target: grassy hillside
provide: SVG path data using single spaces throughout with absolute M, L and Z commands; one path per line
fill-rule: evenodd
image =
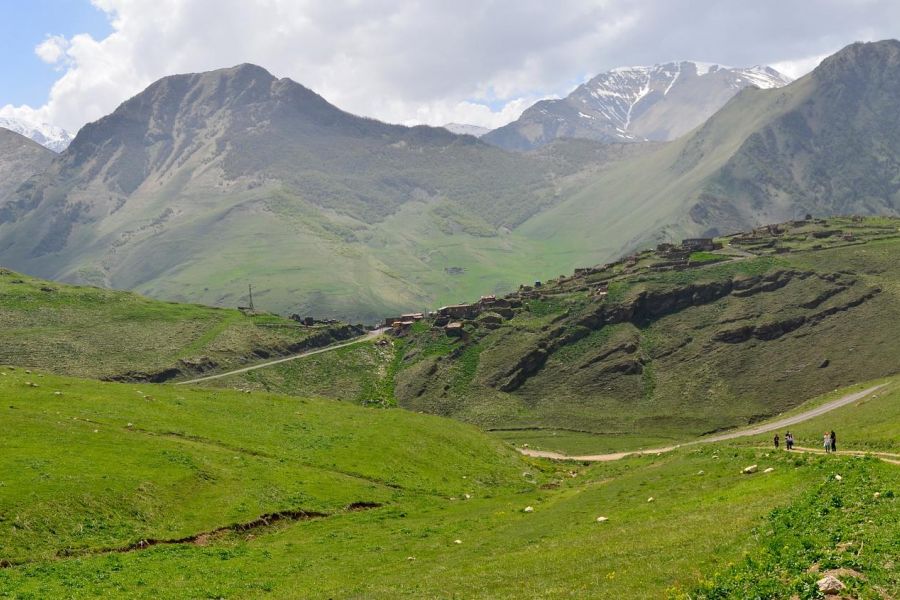
M 896 503 L 887 493 L 900 485 L 900 471 L 886 465 L 838 457 L 802 458 L 720 445 L 593 466 L 554 464 L 522 458 L 469 426 L 430 416 L 273 395 L 94 382 L 0 368 L 0 390 L 7 429 L 1 440 L 0 524 L 8 534 L 0 537 L 0 595 L 11 597 L 254 597 L 315 598 L 338 597 L 563 597 L 618 594 L 633 597 L 658 597 L 745 580 L 731 571 L 767 548 L 766 523 L 804 509 L 836 471 L 842 473 L 842 497 L 853 502 L 853 511 L 818 512 L 815 532 L 794 528 L 794 541 L 816 540 L 795 557 L 777 557 L 767 564 L 786 569 L 803 585 L 815 580 L 809 565 L 853 567 L 867 578 L 853 584 L 862 598 L 879 588 L 896 595 L 900 582 L 881 563 L 890 559 L 897 524 Z M 841 535 L 820 541 L 821 532 L 854 517 L 865 509 L 869 524 L 840 529 Z M 847 538 L 880 552 L 859 555 L 839 549 Z M 739 470 L 752 462 L 775 471 L 741 476 Z M 871 504 L 873 490 L 881 490 L 883 504 Z M 746 597 L 737 592 L 714 597 Z
M 289 353 L 358 335 L 362 330 L 342 325 L 303 327 L 290 320 L 268 314 L 246 315 L 236 310 L 156 301 L 131 293 L 53 283 L 0 268 L 0 363 L 52 370 L 58 373 L 92 377 L 166 380 L 179 376 L 235 366 L 270 356 Z
M 394 390 L 394 382 L 403 354 L 403 344 L 385 337 L 372 341 L 365 341 L 346 347 L 265 368 L 203 382 L 203 387 L 274 392 L 285 394 L 336 399 L 364 405 L 388 407 L 397 405 Z

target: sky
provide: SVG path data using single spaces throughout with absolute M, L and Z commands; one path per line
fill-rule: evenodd
M 893 0 L 526 0 L 0 0 L 0 115 L 62 126 L 72 132 L 114 110 L 118 105 L 164 75 L 209 70 L 249 62 L 308 86 L 342 109 L 394 123 L 439 125 L 455 121 L 494 128 L 517 118 L 520 112 L 541 98 L 562 96 L 593 75 L 618 66 L 644 65 L 680 60 L 697 60 L 733 66 L 771 65 L 792 77 L 803 76 L 824 57 L 853 42 L 900 37 L 900 2 Z

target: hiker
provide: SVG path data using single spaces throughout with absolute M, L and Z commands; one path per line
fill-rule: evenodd
M 776 433 L 774 437 L 774 446 L 776 450 L 779 448 L 779 435 Z
M 833 429 L 830 433 L 830 443 L 832 453 L 837 451 L 836 446 L 836 435 L 834 430 Z
M 829 432 L 826 431 L 823 436 L 823 442 L 824 448 L 826 453 L 829 453 L 831 450 L 831 438 Z
M 793 446 L 793 436 L 789 430 L 786 434 L 785 438 L 786 448 L 788 450 L 792 450 Z

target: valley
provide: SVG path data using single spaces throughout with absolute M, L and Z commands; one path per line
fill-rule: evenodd
M 439 102 L 384 95 L 365 104 L 381 112 L 356 114 L 328 101 L 361 107 L 359 92 L 379 96 L 375 63 L 353 63 L 351 38 L 337 36 L 348 61 L 304 70 L 284 31 L 314 49 L 328 45 L 311 24 L 326 14 L 277 2 L 265 5 L 279 20 L 249 52 L 242 39 L 265 19 L 212 30 L 236 47 L 233 55 L 207 40 L 152 61 L 90 79 L 81 62 L 118 47 L 146 17 L 119 18 L 134 7 L 95 2 L 114 34 L 46 35 L 33 54 L 60 74 L 44 107 L 0 106 L 0 599 L 85 598 L 662 598 L 668 600 L 889 600 L 900 597 L 900 212 L 900 41 L 855 42 L 805 68 L 806 58 L 742 68 L 656 56 L 680 38 L 676 30 L 633 54 L 646 66 L 612 67 L 607 58 L 564 75 L 568 95 L 543 93 L 547 78 L 591 46 L 554 42 L 557 52 L 527 53 L 530 77 L 497 69 L 508 57 L 498 38 L 527 33 L 510 13 L 462 71 L 495 73 L 473 87 L 456 81 L 452 55 L 469 51 L 465 26 L 498 8 L 485 6 L 441 29 L 459 36 L 436 68 L 420 69 L 387 60 L 385 68 Z M 401 38 L 403 58 L 427 39 L 430 53 L 443 47 L 421 14 L 399 15 L 384 5 L 350 29 L 356 37 L 412 19 L 422 31 Z M 77 135 L 47 122 L 73 107 L 62 100 L 81 86 L 122 103 L 80 105 Z M 187 2 L 153 9 L 153 44 L 168 47 Z M 218 69 L 225 56 L 257 61 L 275 51 L 279 72 L 306 75 L 324 94 L 249 62 Z M 614 30 L 647 20 L 620 10 Z M 341 23 L 365 7 L 339 7 Z M 549 17 L 537 38 L 557 35 Z M 354 92 L 331 83 L 352 75 Z M 386 52 L 369 38 L 366 55 Z M 598 20 L 572 9 L 575 21 Z

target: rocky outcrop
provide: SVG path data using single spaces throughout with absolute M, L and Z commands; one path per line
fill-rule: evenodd
M 776 339 L 807 324 L 815 324 L 830 316 L 856 307 L 869 300 L 881 292 L 880 288 L 872 288 L 860 295 L 842 304 L 833 306 L 811 315 L 800 315 L 756 325 L 746 325 L 738 328 L 719 330 L 713 337 L 714 341 L 729 343 L 741 343 L 753 338 L 766 341 Z
M 508 392 L 516 390 L 531 376 L 541 369 L 544 365 L 549 355 L 548 351 L 544 348 L 538 347 L 525 354 L 514 366 L 514 367 L 505 373 L 506 381 L 499 386 L 500 391 Z

